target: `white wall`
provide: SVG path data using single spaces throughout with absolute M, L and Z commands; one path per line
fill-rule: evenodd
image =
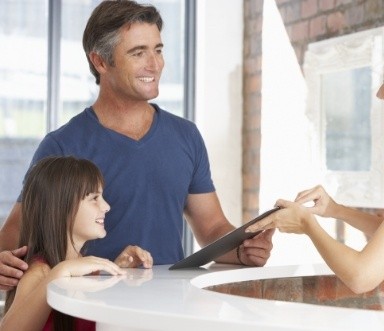
M 241 144 L 242 118 L 242 65 L 243 43 L 243 0 L 197 0 L 197 16 L 198 20 L 197 31 L 196 122 L 205 140 L 210 159 L 213 179 L 224 211 L 229 220 L 237 226 L 241 224 L 242 204 L 242 189 L 241 168 L 242 148 Z
M 210 158 L 212 174 L 223 209 L 229 220 L 236 226 L 241 225 L 242 208 L 242 83 L 243 33 L 243 0 L 198 0 L 197 16 L 198 20 L 197 42 L 196 103 L 196 122 L 205 140 Z M 274 1 L 265 1 L 263 28 L 263 81 L 261 172 L 260 203 L 260 212 L 270 209 L 278 198 L 293 199 L 298 191 L 319 183 L 319 178 L 311 172 L 309 164 L 311 152 L 309 148 L 308 133 L 309 128 L 305 112 L 306 85 Z M 308 238 L 302 235 L 284 234 L 276 232 L 274 239 L 274 248 L 268 265 L 284 265 L 322 262 L 321 258 Z M 331 232 L 334 230 L 333 223 L 327 221 L 322 225 Z
M 305 112 L 306 84 L 295 54 L 276 5 L 274 1 L 265 1 L 263 13 L 263 33 L 262 40 L 263 56 L 262 71 L 263 75 L 262 92 L 262 122 L 260 192 L 260 210 L 266 210 L 272 207 L 279 198 L 294 200 L 298 192 L 311 187 L 319 183 L 319 179 L 313 172 L 310 165 L 311 152 L 310 147 L 310 127 Z M 310 240 L 305 235 L 286 234 L 276 231 L 273 241 L 274 247 L 268 265 L 285 265 L 318 262 L 323 261 Z

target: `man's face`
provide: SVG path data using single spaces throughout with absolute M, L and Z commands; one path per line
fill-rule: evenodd
M 120 41 L 117 45 L 114 52 L 114 66 L 108 66 L 107 73 L 104 77 L 112 90 L 120 96 L 129 100 L 140 101 L 153 99 L 157 97 L 159 93 L 158 85 L 164 64 L 162 51 L 163 47 L 160 32 L 155 24 L 140 23 L 136 23 L 131 25 L 129 29 L 125 27 L 120 30 Z

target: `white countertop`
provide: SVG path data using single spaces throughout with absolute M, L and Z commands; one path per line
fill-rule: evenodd
M 168 266 L 156 266 L 152 269 L 128 269 L 127 275 L 118 277 L 102 276 L 63 278 L 54 281 L 48 285 L 48 303 L 55 309 L 74 316 L 96 321 L 98 331 L 145 330 L 170 331 L 174 330 L 193 331 L 211 330 L 232 331 L 240 327 L 242 331 L 247 330 L 257 331 L 288 330 L 330 330 L 334 331 L 371 330 L 384 330 L 384 311 L 332 307 L 308 304 L 249 298 L 219 293 L 202 289 L 208 286 L 250 280 L 287 277 L 332 274 L 326 265 L 309 265 L 255 268 L 236 268 L 236 266 L 211 264 L 206 268 L 168 271 Z

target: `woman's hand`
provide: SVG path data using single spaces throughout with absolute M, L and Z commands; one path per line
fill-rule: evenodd
M 280 199 L 276 202 L 276 206 L 280 206 L 280 209 L 260 221 L 255 223 L 247 228 L 245 232 L 256 232 L 261 230 L 265 230 L 274 228 L 278 228 L 282 232 L 293 233 L 300 234 L 307 233 L 309 223 L 315 221 L 314 215 L 310 212 L 310 208 L 305 207 L 295 202 L 291 202 L 289 201 Z
M 318 185 L 313 188 L 300 192 L 294 201 L 300 204 L 304 204 L 309 202 L 313 202 L 313 206 L 308 207 L 309 211 L 317 215 L 324 217 L 334 217 L 337 211 L 338 205 L 327 193 L 322 186 Z

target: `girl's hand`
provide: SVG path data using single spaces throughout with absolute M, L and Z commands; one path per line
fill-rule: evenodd
M 62 277 L 81 276 L 101 271 L 104 271 L 112 275 L 122 275 L 126 273 L 126 271 L 122 270 L 119 266 L 112 262 L 107 259 L 91 256 L 81 257 L 74 259 L 67 260 L 60 263 L 52 269 L 53 275 L 55 275 L 54 278 Z
M 141 266 L 141 265 L 145 268 L 152 268 L 153 264 L 153 258 L 149 252 L 137 246 L 127 246 L 120 255 L 116 258 L 115 263 L 119 266 L 125 268 L 135 268 Z

